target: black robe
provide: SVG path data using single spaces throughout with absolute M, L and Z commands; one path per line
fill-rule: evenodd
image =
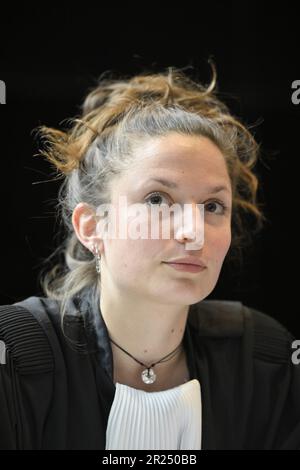
M 112 352 L 107 329 L 97 303 L 73 302 L 64 321 L 64 333 L 62 329 L 58 302 L 42 297 L 30 297 L 20 302 L 0 307 L 0 342 L 6 352 L 0 365 L 0 449 L 105 449 L 106 430 L 110 409 L 114 398 L 113 365 Z M 293 363 L 292 335 L 274 319 L 237 301 L 204 300 L 190 306 L 183 341 L 191 379 L 196 378 L 200 381 L 202 398 L 202 449 L 300 449 L 300 366 Z

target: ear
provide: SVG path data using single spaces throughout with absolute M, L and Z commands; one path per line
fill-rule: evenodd
M 86 203 L 81 202 L 77 205 L 73 211 L 72 218 L 72 223 L 77 237 L 82 244 L 88 249 L 92 252 L 94 252 L 93 248 L 95 244 L 98 246 L 99 253 L 103 253 L 103 242 L 101 238 L 97 233 L 97 218 L 94 209 Z

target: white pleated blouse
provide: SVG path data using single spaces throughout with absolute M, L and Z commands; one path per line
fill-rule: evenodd
M 170 389 L 156 392 L 148 392 L 125 385 L 117 382 L 114 399 L 110 410 L 106 432 L 106 450 L 124 450 L 128 449 L 135 450 L 173 450 L 177 449 L 194 450 L 201 450 L 202 426 L 202 407 L 200 383 L 196 378 Z

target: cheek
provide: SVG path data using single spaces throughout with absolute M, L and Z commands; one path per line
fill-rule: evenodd
M 215 236 L 208 241 L 209 249 L 212 258 L 216 264 L 216 265 L 220 265 L 222 264 L 227 253 L 230 247 L 231 241 L 231 232 L 230 228 L 221 231 L 223 232 L 216 234 L 215 235 Z
M 137 276 L 147 271 L 159 257 L 160 249 L 159 240 L 144 240 L 140 239 L 136 240 L 129 239 L 125 240 L 120 240 L 116 239 L 114 240 L 107 240 L 104 242 L 106 262 L 111 271 L 117 270 L 123 274 L 129 276 L 133 274 Z
M 109 254 L 110 259 L 115 263 L 116 259 L 120 260 L 125 267 L 132 265 L 135 266 L 135 270 L 142 270 L 143 266 L 150 265 L 151 261 L 158 258 L 165 240 L 157 239 L 151 239 L 151 226 L 150 217 L 146 213 L 138 217 L 133 216 L 123 217 L 121 211 L 121 217 L 116 217 L 116 230 L 117 238 L 122 233 L 123 238 L 109 239 L 105 240 L 105 249 Z
M 147 238 L 151 232 L 150 228 L 151 226 L 149 217 L 145 217 L 141 216 L 137 217 L 133 216 L 123 217 L 122 211 L 116 210 L 117 215 L 112 225 L 116 227 L 116 238 L 104 238 L 105 268 L 110 272 L 114 279 L 120 282 L 126 282 L 130 284 L 133 281 L 150 279 L 151 275 L 156 272 L 155 269 L 163 261 L 162 254 L 164 247 L 168 240 L 138 238 L 143 233 Z M 123 239 L 117 237 L 122 233 Z

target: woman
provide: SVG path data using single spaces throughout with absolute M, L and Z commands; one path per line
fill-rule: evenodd
M 59 195 L 59 212 L 67 230 L 60 250 L 65 259 L 42 279 L 44 297 L 31 297 L 15 304 L 0 307 L 0 337 L 4 353 L 0 370 L 0 447 L 10 449 L 245 449 L 300 448 L 300 371 L 291 361 L 292 336 L 279 323 L 262 313 L 234 301 L 205 300 L 217 283 L 225 257 L 239 252 L 248 229 L 246 215 L 261 225 L 263 215 L 256 200 L 258 182 L 253 170 L 258 154 L 258 146 L 249 132 L 217 97 L 214 91 L 216 76 L 208 87 L 192 81 L 179 70 L 170 68 L 166 73 L 146 74 L 120 80 L 102 79 L 84 100 L 81 119 L 75 119 L 71 128 L 64 131 L 42 127 L 40 131 L 49 146 L 42 152 L 65 179 Z M 169 237 L 161 235 L 166 226 L 170 227 Z M 184 206 L 190 210 L 179 213 Z M 157 237 L 151 235 L 158 228 Z

